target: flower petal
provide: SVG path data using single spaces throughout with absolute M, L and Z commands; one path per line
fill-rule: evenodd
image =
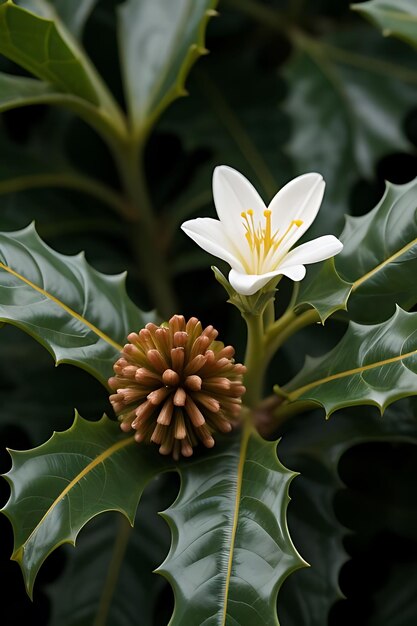
M 280 269 L 301 264 L 308 264 L 322 261 L 336 255 L 343 249 L 343 245 L 337 238 L 332 235 L 327 235 L 314 239 L 299 246 L 287 254 L 280 265 Z
M 243 272 L 244 269 L 241 263 L 234 253 L 234 245 L 229 239 L 221 222 L 211 218 L 196 218 L 185 222 L 181 225 L 181 229 L 194 241 L 207 252 L 225 261 L 238 270 Z
M 244 238 L 245 234 L 241 213 L 252 209 L 254 212 L 255 221 L 263 216 L 263 211 L 267 208 L 256 190 L 250 182 L 238 171 L 228 166 L 219 166 L 215 168 L 213 175 L 213 195 L 217 213 L 229 236 L 234 238 L 238 235 Z
M 294 265 L 287 268 L 280 268 L 275 271 L 259 275 L 242 273 L 232 269 L 229 274 L 229 282 L 236 292 L 242 295 L 248 296 L 254 294 L 266 285 L 271 279 L 280 275 L 284 275 L 294 281 L 299 281 L 304 278 L 306 271 L 304 265 Z
M 293 220 L 302 220 L 302 225 L 297 228 L 294 228 L 290 235 L 282 244 L 282 248 L 284 252 L 292 247 L 297 240 L 303 235 L 313 222 L 317 214 L 321 204 L 325 187 L 325 183 L 321 175 L 317 173 L 307 173 L 292 180 L 283 187 L 275 196 L 268 207 L 271 211 L 272 229 L 283 234 Z

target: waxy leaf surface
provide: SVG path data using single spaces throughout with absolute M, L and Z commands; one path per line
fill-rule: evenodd
M 292 502 L 288 512 L 289 524 L 294 543 L 311 566 L 294 573 L 285 584 L 279 596 L 279 617 L 281 626 L 321 626 L 328 623 L 329 613 L 334 602 L 342 597 L 339 586 L 340 568 L 348 558 L 342 541 L 350 531 L 342 525 L 334 510 L 335 497 L 345 486 L 339 476 L 338 467 L 343 454 L 355 445 L 372 442 L 405 442 L 417 445 L 417 424 L 414 399 L 407 399 L 390 406 L 382 418 L 375 410 L 369 407 L 345 410 L 338 415 L 336 420 L 324 421 L 321 411 L 298 416 L 288 421 L 280 445 L 280 454 L 286 465 L 297 467 L 301 474 L 292 486 Z M 379 608 L 387 602 L 393 608 L 397 603 L 396 599 L 387 597 L 378 604 Z M 373 626 L 388 623 L 382 620 Z
M 180 465 L 181 487 L 177 501 L 164 513 L 172 532 L 172 545 L 169 555 L 159 570 L 173 586 L 176 602 L 170 625 L 179 626 L 187 624 L 242 626 L 253 624 L 260 626 L 279 625 L 276 613 L 276 597 L 281 584 L 289 574 L 303 564 L 290 539 L 286 521 L 289 484 L 294 474 L 282 466 L 276 456 L 276 442 L 266 442 L 253 432 L 245 431 L 233 441 L 228 436 L 223 447 L 219 445 L 198 461 Z
M 392 317 L 385 322 L 373 325 L 363 325 L 351 322 L 342 340 L 326 355 L 315 358 L 307 357 L 304 367 L 284 388 L 290 402 L 297 400 L 310 401 L 322 406 L 328 416 L 339 408 L 364 404 L 376 405 L 382 411 L 391 403 L 401 398 L 417 394 L 417 313 L 408 313 L 398 308 Z
M 323 263 L 309 268 L 308 269 L 306 278 L 301 282 L 295 305 L 295 309 L 315 308 L 319 314 L 322 323 L 334 312 L 340 310 L 346 310 L 349 296 L 351 292 L 352 285 L 341 277 L 338 273 L 335 267 L 335 259 L 331 258 Z
M 52 250 L 39 238 L 33 225 L 19 231 L 0 234 L 0 321 L 12 323 L 31 335 L 49 350 L 58 364 L 64 362 L 76 365 L 88 371 L 104 384 L 112 373 L 112 367 L 129 332 L 140 329 L 149 321 L 127 296 L 125 289 L 125 274 L 109 276 L 97 271 L 86 262 L 83 253 L 73 256 L 66 256 Z
M 383 198 L 373 210 L 360 217 L 347 216 L 345 228 L 339 238 L 344 244 L 343 250 L 334 258 L 308 273 L 306 280 L 302 282 L 297 301 L 297 307 L 313 306 L 319 313 L 323 322 L 333 311 L 348 308 L 347 314 L 350 319 L 364 323 L 371 323 L 385 320 L 394 313 L 396 304 L 407 310 L 417 302 L 417 290 L 415 279 L 417 268 L 417 179 L 405 185 L 394 185 L 388 182 Z
M 31 596 L 36 575 L 45 558 L 57 547 L 65 542 L 74 544 L 80 529 L 93 517 L 107 510 L 116 510 L 121 512 L 133 523 L 141 493 L 150 479 L 168 465 L 152 446 L 139 450 L 134 438 L 121 435 L 118 424 L 104 416 L 99 422 L 90 422 L 77 416 L 72 427 L 63 433 L 55 433 L 49 441 L 33 450 L 23 451 L 11 451 L 13 466 L 6 476 L 11 488 L 11 497 L 3 510 L 12 523 L 14 531 L 14 552 L 12 558 L 21 565 L 27 590 Z
M 77 538 L 76 550 L 66 549 L 66 569 L 47 591 L 52 604 L 51 626 L 89 626 L 99 622 L 120 626 L 153 626 L 161 591 L 167 585 L 163 579 L 152 573 L 166 556 L 169 546 L 169 528 L 156 512 L 173 500 L 172 490 L 167 483 L 168 476 L 160 476 L 146 488 L 139 504 L 134 527 L 123 517 L 117 514 L 99 515 L 88 523 Z
M 35 103 L 53 103 L 68 107 L 84 118 L 89 123 L 99 129 L 120 133 L 124 131 L 122 115 L 111 94 L 82 48 L 61 19 L 58 11 L 54 11 L 51 4 L 34 0 L 25 4 L 36 12 L 32 12 L 15 4 L 9 0 L 0 3 L 0 53 L 40 79 L 40 83 L 18 80 L 6 82 L 6 78 L 1 79 L 6 85 L 3 108 L 9 108 L 14 100 L 14 106 L 22 106 Z M 88 13 L 89 6 L 72 20 L 68 17 L 69 5 L 63 0 L 59 10 L 68 18 L 68 25 L 76 34 L 82 29 L 84 19 Z M 3 101 L 0 96 L 0 108 Z
M 0 6 L 0 53 L 17 63 L 36 76 L 60 89 L 61 91 L 75 95 L 94 105 L 99 105 L 99 97 L 89 65 L 76 45 L 54 21 L 49 19 L 40 17 L 6 0 Z
M 206 53 L 204 42 L 205 31 L 209 18 L 213 15 L 217 0 L 172 0 L 168 2 L 161 0 L 128 0 L 119 8 L 119 44 L 125 91 L 129 114 L 134 132 L 138 137 L 147 132 L 161 113 L 175 98 L 186 94 L 184 87 L 185 80 L 190 69 L 199 56 Z
M 416 46 L 417 46 L 417 3 L 413 0 L 372 0 L 360 4 L 352 5 L 352 8 L 362 14 L 373 22 L 382 29 L 384 36 L 394 35 Z
M 393 185 L 388 182 L 384 196 L 378 205 L 369 213 L 360 217 L 347 217 L 346 226 L 340 237 L 344 245 L 342 252 L 335 259 L 335 267 L 340 276 L 346 281 L 352 284 L 352 291 L 348 303 L 348 315 L 350 319 L 365 323 L 384 321 L 394 313 L 396 304 L 407 310 L 417 302 L 417 286 L 415 278 L 417 274 L 417 179 L 405 185 Z
M 14 0 L 16 4 L 42 17 L 48 18 L 53 20 L 59 17 L 71 33 L 78 37 L 82 34 L 85 23 L 94 7 L 97 3 L 97 0 L 82 0 L 76 3 L 72 0 Z

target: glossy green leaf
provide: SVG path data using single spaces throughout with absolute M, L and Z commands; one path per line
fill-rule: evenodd
M 300 289 L 296 299 L 295 308 L 300 309 L 308 308 L 312 307 L 316 309 L 323 323 L 333 313 L 341 309 L 346 310 L 349 296 L 351 292 L 352 284 L 342 279 L 335 267 L 335 260 L 333 258 L 315 267 L 309 268 L 306 279 L 301 282 Z
M 381 28 L 384 36 L 394 35 L 416 46 L 417 46 L 417 6 L 415 0 L 372 0 L 359 4 L 352 5 L 352 9 L 362 14 Z
M 141 494 L 147 483 L 167 466 L 167 462 L 151 447 L 143 447 L 139 450 L 132 436 L 128 437 L 121 435 L 118 424 L 104 416 L 99 422 L 88 422 L 77 415 L 73 427 L 62 433 L 55 433 L 49 441 L 35 449 L 26 451 L 11 451 L 13 467 L 5 476 L 11 487 L 10 498 L 3 511 L 11 521 L 14 531 L 14 550 L 12 558 L 20 564 L 28 593 L 32 595 L 34 582 L 39 569 L 46 558 L 55 548 L 64 543 L 75 543 L 79 531 L 91 518 L 107 510 L 116 510 L 121 512 L 133 523 Z
M 390 406 L 382 419 L 378 412 L 369 407 L 342 411 L 335 420 L 325 421 L 320 412 L 310 413 L 288 421 L 280 445 L 280 454 L 285 464 L 296 468 L 302 473 L 291 486 L 292 502 L 288 512 L 290 532 L 296 545 L 311 566 L 298 571 L 287 580 L 279 596 L 279 617 L 281 626 L 321 626 L 328 623 L 329 612 L 335 601 L 341 598 L 339 583 L 340 569 L 347 557 L 342 540 L 350 533 L 335 515 L 334 504 L 336 493 L 344 487 L 338 472 L 339 461 L 345 452 L 354 446 L 367 442 L 402 442 L 417 444 L 417 421 L 415 417 L 415 399 L 407 399 Z M 392 597 L 392 602 L 388 599 L 389 606 L 396 606 L 396 601 Z M 381 626 L 387 622 L 379 621 L 374 626 Z
M 34 79 L 13 76 L 8 74 L 0 73 L 0 111 L 4 111 L 21 106 L 27 106 L 33 104 L 41 104 L 55 101 L 60 102 L 65 101 L 66 96 L 47 83 Z
M 6 100 L 16 99 L 15 105 L 33 104 L 33 98 L 37 102 L 54 102 L 71 108 L 95 126 L 110 128 L 121 133 L 123 123 L 119 110 L 110 93 L 85 53 L 61 21 L 56 13 L 52 11 L 53 19 L 42 17 L 16 5 L 10 0 L 6 0 L 0 4 L 0 53 L 16 63 L 53 88 L 52 90 L 42 83 L 37 84 L 22 80 L 8 81 Z M 51 7 L 41 2 L 39 6 L 47 6 L 46 15 L 51 14 Z M 27 102 L 21 97 L 23 90 L 29 98 Z
M 323 205 L 327 220 L 317 219 L 310 230 L 310 234 L 329 232 L 336 234 L 341 230 L 353 185 L 359 180 L 373 176 L 378 159 L 392 152 L 406 152 L 412 149 L 403 129 L 403 122 L 407 113 L 415 106 L 417 79 L 417 57 L 401 42 L 381 38 L 377 32 L 365 27 L 342 31 L 327 39 L 315 40 L 302 36 L 297 39 L 298 50 L 284 70 L 289 83 L 289 94 L 285 108 L 292 120 L 292 133 L 288 146 L 288 151 L 294 162 L 296 173 L 301 174 L 307 171 L 318 171 L 323 175 L 327 185 Z
M 39 78 L 52 84 L 65 93 L 73 94 L 97 106 L 99 102 L 99 97 L 91 71 L 87 61 L 82 56 L 74 43 L 57 25 L 54 21 L 39 17 L 7 0 L 0 5 L 0 52 L 32 73 Z
M 204 46 L 205 29 L 211 16 L 216 14 L 214 10 L 218 0 L 172 0 L 168 3 L 161 0 L 127 0 L 118 10 L 119 32 L 119 44 L 126 99 L 133 131 L 137 137 L 147 133 L 165 108 L 176 98 L 186 94 L 184 86 L 187 75 L 197 58 L 207 52 Z
M 342 340 L 326 355 L 315 358 L 307 357 L 304 367 L 284 388 L 288 402 L 305 401 L 320 405 L 325 409 L 327 417 L 340 408 L 364 404 L 375 405 L 382 411 L 391 403 L 401 398 L 417 394 L 417 313 L 408 313 L 398 308 L 392 317 L 385 322 L 373 325 L 363 325 L 351 322 Z
M 125 342 L 127 334 L 144 326 L 147 320 L 144 315 L 129 299 L 125 290 L 125 274 L 110 276 L 99 273 L 86 262 L 83 253 L 73 256 L 62 255 L 49 248 L 38 236 L 33 225 L 20 231 L 0 234 L 0 320 L 13 324 L 31 335 L 50 351 L 57 363 L 69 363 L 82 367 L 105 384 L 112 371 L 112 366 Z
M 195 462 L 180 467 L 181 487 L 177 501 L 163 514 L 172 530 L 172 543 L 169 555 L 158 571 L 167 577 L 174 589 L 176 604 L 170 624 L 176 626 L 187 624 L 215 624 L 243 626 L 254 623 L 258 626 L 278 624 L 276 613 L 276 597 L 281 584 L 289 574 L 303 564 L 289 537 L 286 521 L 289 484 L 294 474 L 282 466 L 276 455 L 276 442 L 266 442 L 253 432 L 246 431 L 232 442 L 229 436 L 224 447 L 220 446 Z
M 417 286 L 415 280 L 417 269 L 417 178 L 413 181 L 404 185 L 387 184 L 385 193 L 379 204 L 369 213 L 360 217 L 347 217 L 346 226 L 340 237 L 345 246 L 342 251 L 335 259 L 336 269 L 342 278 L 352 284 L 352 292 L 348 304 L 348 315 L 350 319 L 364 323 L 378 322 L 386 319 L 393 314 L 396 304 L 408 310 L 417 302 Z
M 71 33 L 78 37 L 80 36 L 84 27 L 86 21 L 98 0 L 82 0 L 76 3 L 72 0 L 14 0 L 16 4 L 44 18 L 53 19 L 58 15 Z
M 395 185 L 387 183 L 385 194 L 376 207 L 364 216 L 356 217 L 347 216 L 345 228 L 339 238 L 345 244 L 342 252 L 315 270 L 309 271 L 307 278 L 303 282 L 296 302 L 299 307 L 310 305 L 317 309 L 323 322 L 333 311 L 348 308 L 348 318 L 363 323 L 372 323 L 385 320 L 394 313 L 396 304 L 408 310 L 417 302 L 417 289 L 415 285 L 415 277 L 417 269 L 417 179 L 405 185 Z
M 171 476 L 160 476 L 146 488 L 139 504 L 134 527 L 123 517 L 117 514 L 100 515 L 90 521 L 78 536 L 76 550 L 67 547 L 65 571 L 48 590 L 52 613 L 49 626 L 91 626 L 98 623 L 121 626 L 154 626 L 159 595 L 167 583 L 152 571 L 162 562 L 169 548 L 169 528 L 156 512 L 173 499 L 172 489 L 165 479 Z

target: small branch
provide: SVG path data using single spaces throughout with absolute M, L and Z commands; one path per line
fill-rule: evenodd
M 77 173 L 48 173 L 23 176 L 19 176 L 15 178 L 0 181 L 0 195 L 38 188 L 54 187 L 71 189 L 88 194 L 104 203 L 117 213 L 129 219 L 130 215 L 130 211 L 123 197 L 111 188 L 99 181 Z
M 275 438 L 277 433 L 285 422 L 296 415 L 316 409 L 318 407 L 317 403 L 310 401 L 303 401 L 288 403 L 278 396 L 270 396 L 256 409 L 255 416 L 255 424 L 259 433 L 266 439 L 273 437 Z
M 292 310 L 288 311 L 273 325 L 270 328 L 265 337 L 265 355 L 268 363 L 277 351 L 291 336 L 304 327 L 321 321 L 318 312 L 314 309 L 310 309 L 297 316 Z
M 130 226 L 130 242 L 133 255 L 137 262 L 154 305 L 163 318 L 167 318 L 177 311 L 176 298 L 170 280 L 170 275 L 162 248 L 162 236 L 159 232 L 145 177 L 142 151 L 137 149 L 135 143 L 115 145 L 113 151 L 126 195 L 129 199 L 135 217 Z
M 247 325 L 247 343 L 245 359 L 245 364 L 247 368 L 247 372 L 245 376 L 245 385 L 247 389 L 245 396 L 245 404 L 252 408 L 256 407 L 260 401 L 262 396 L 263 378 L 266 367 L 264 363 L 265 362 L 263 350 L 264 331 L 263 324 L 263 315 L 258 315 L 244 314 L 243 316 Z

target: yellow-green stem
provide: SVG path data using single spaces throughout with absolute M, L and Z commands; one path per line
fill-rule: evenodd
M 320 317 L 315 309 L 310 309 L 297 316 L 293 310 L 289 310 L 273 325 L 269 329 L 265 337 L 265 361 L 268 363 L 279 348 L 294 334 L 299 330 L 309 325 L 320 321 Z
M 243 316 L 247 325 L 247 343 L 245 359 L 245 364 L 247 368 L 247 372 L 245 376 L 245 385 L 247 390 L 244 399 L 245 404 L 251 408 L 255 408 L 262 398 L 264 371 L 265 373 L 264 354 L 263 346 L 264 344 L 264 336 L 263 315 L 258 315 L 246 314 Z

